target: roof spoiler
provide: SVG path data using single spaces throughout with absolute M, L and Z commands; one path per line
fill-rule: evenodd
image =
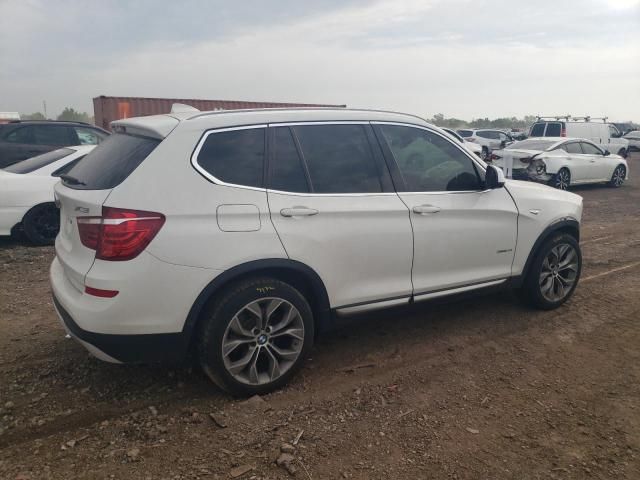
M 178 103 L 173 103 L 172 106 L 170 113 L 183 113 L 200 112 L 200 110 L 190 105 Z

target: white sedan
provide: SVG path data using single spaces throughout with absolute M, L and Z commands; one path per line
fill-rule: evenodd
M 466 148 L 476 155 L 481 158 L 483 157 L 482 152 L 482 147 L 478 144 L 467 141 L 459 134 L 453 130 L 445 127 L 441 128 L 453 137 L 459 142 Z
M 515 143 L 502 150 L 494 151 L 491 157 L 493 164 L 503 169 L 507 177 L 516 179 L 537 181 L 565 190 L 570 186 L 581 184 L 605 182 L 614 187 L 620 187 L 628 177 L 628 165 L 626 160 L 621 156 L 613 154 L 588 140 L 577 138 L 555 137 L 546 137 L 529 139 Z
M 59 228 L 59 212 L 55 205 L 53 187 L 59 181 L 59 177 L 67 172 L 81 159 L 95 147 L 94 145 L 83 145 L 66 147 L 39 155 L 12 165 L 0 171 L 0 235 L 12 235 L 21 230 L 31 242 L 37 245 L 53 244 Z
M 629 151 L 640 151 L 640 130 L 637 130 L 629 132 L 622 137 L 627 140 L 628 140 L 629 144 Z

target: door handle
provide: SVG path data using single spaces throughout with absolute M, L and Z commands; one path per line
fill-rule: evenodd
M 437 213 L 441 210 L 440 207 L 435 206 L 426 204 L 428 205 L 424 205 L 414 206 L 413 209 L 412 209 L 414 213 L 421 214 L 428 214 Z
M 309 216 L 315 215 L 319 213 L 318 210 L 301 206 L 296 206 L 294 207 L 281 209 L 280 214 L 285 217 Z

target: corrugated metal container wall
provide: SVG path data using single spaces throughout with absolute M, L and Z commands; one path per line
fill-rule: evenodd
M 347 105 L 306 104 L 302 103 L 289 103 L 267 102 L 212 100 L 182 99 L 149 98 L 137 97 L 114 97 L 100 96 L 93 99 L 95 120 L 96 125 L 105 129 L 109 130 L 110 122 L 120 119 L 134 117 L 169 113 L 173 104 L 178 103 L 190 105 L 202 111 L 262 108 L 313 107 L 330 107 L 343 108 Z

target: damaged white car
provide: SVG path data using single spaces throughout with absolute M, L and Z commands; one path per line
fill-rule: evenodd
M 515 143 L 502 150 L 494 151 L 490 158 L 493 164 L 503 169 L 506 177 L 521 180 L 529 180 L 548 184 L 556 188 L 564 190 L 573 185 L 592 183 L 607 183 L 613 187 L 620 187 L 628 177 L 628 165 L 626 160 L 622 157 L 605 150 L 586 139 L 559 137 L 546 137 L 529 139 Z

